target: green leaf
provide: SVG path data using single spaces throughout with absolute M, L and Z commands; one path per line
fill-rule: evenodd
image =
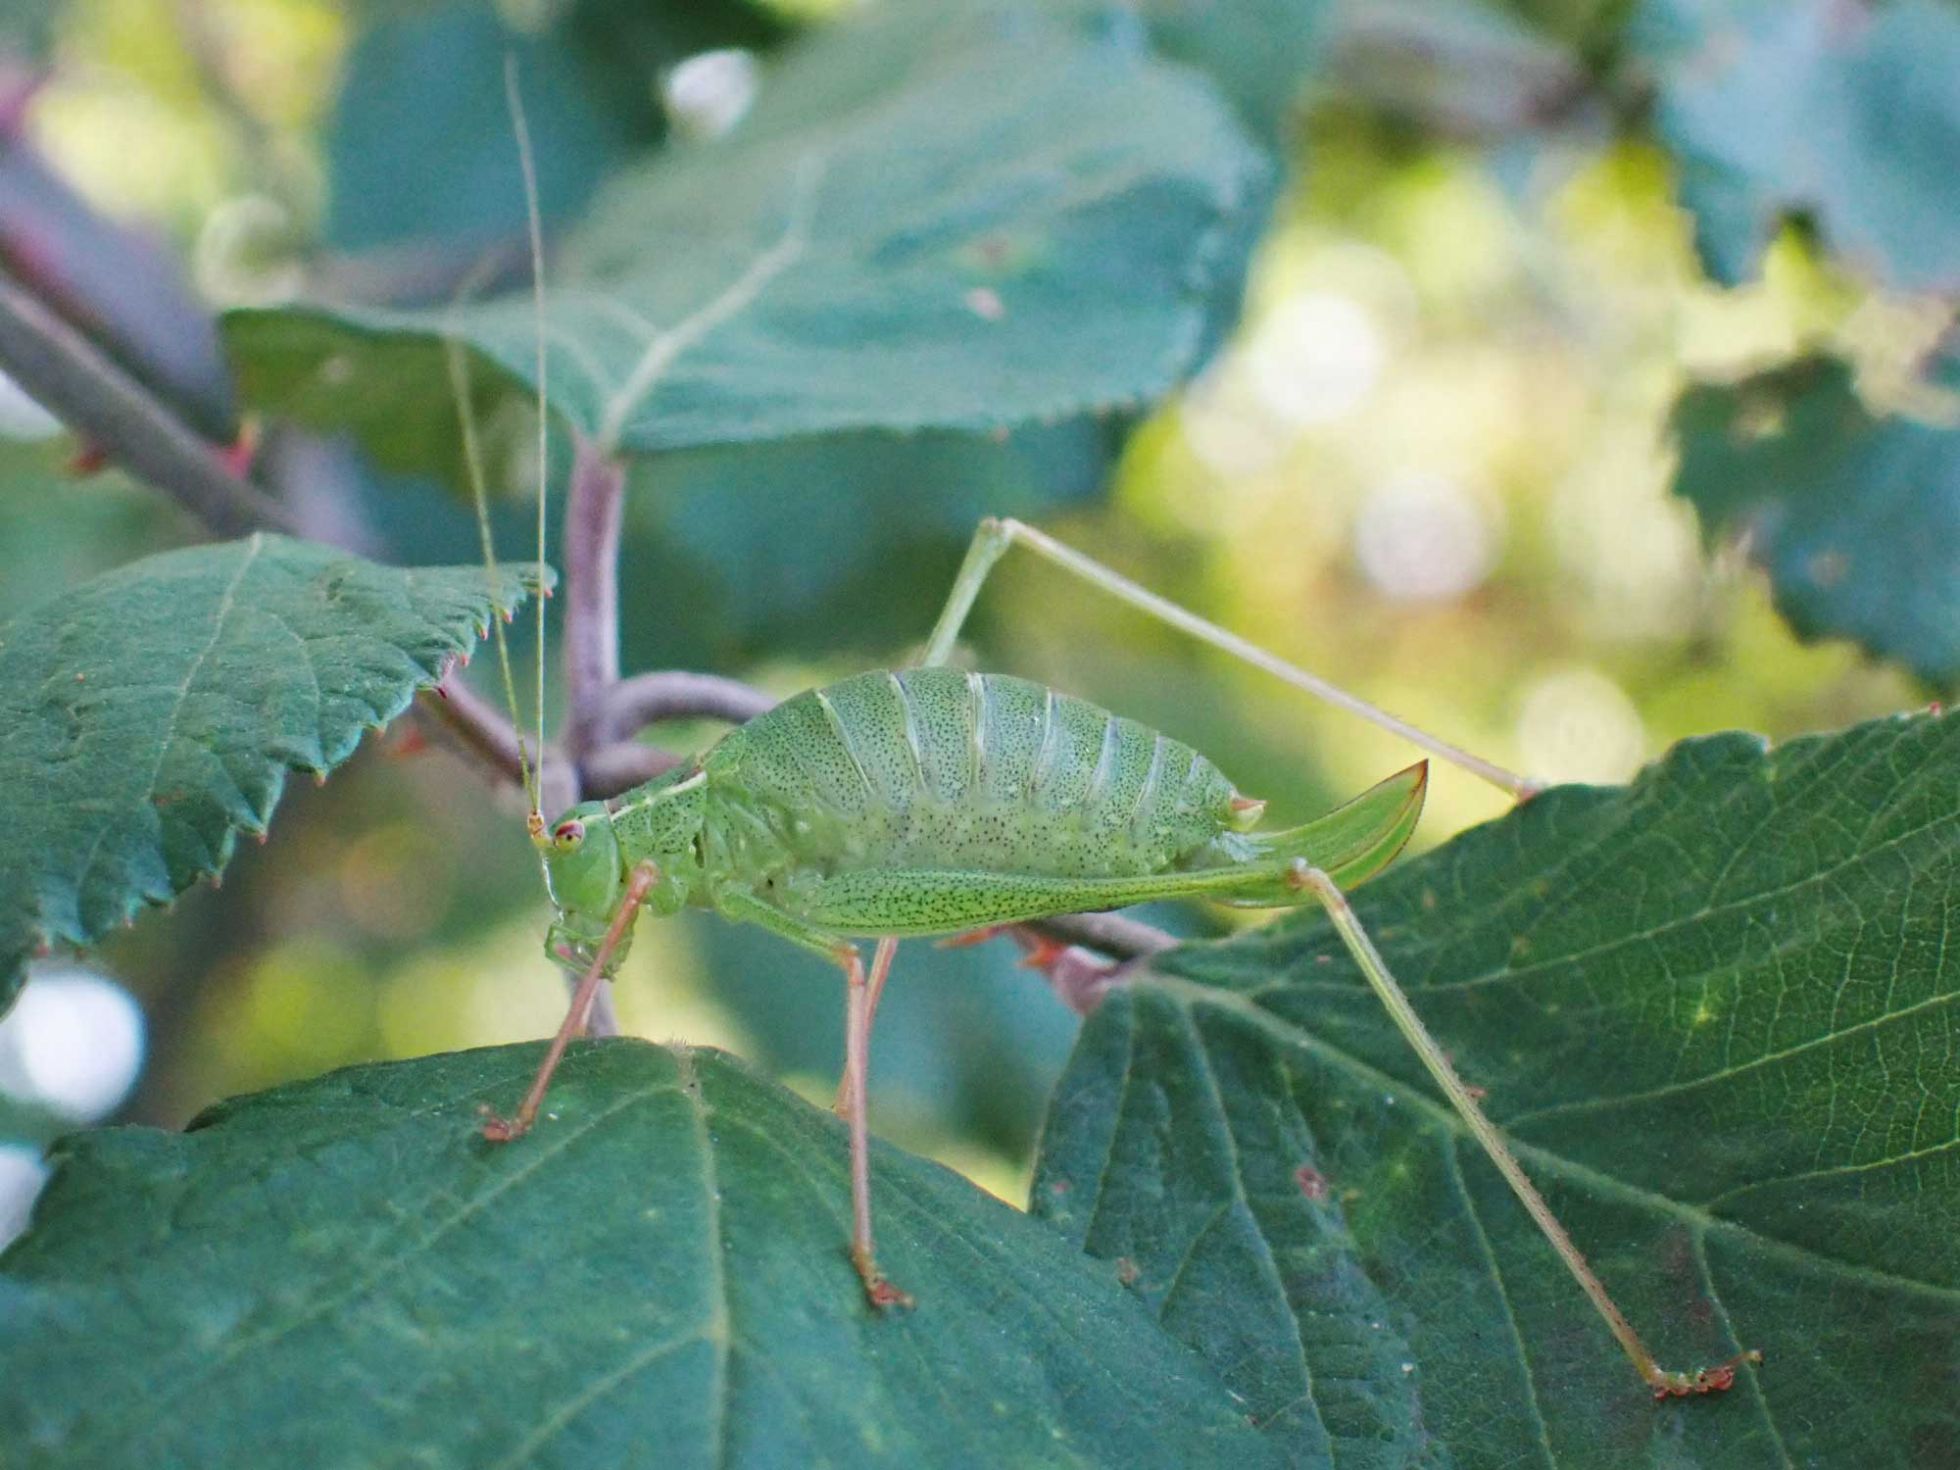
M 632 486 L 624 579 L 635 588 L 622 633 L 635 666 L 649 666 L 902 646 L 923 638 L 979 520 L 986 515 L 1051 516 L 1100 492 L 1122 435 L 1117 424 L 1077 418 L 1056 426 L 1035 426 L 996 439 L 938 431 L 912 434 L 871 433 L 664 455 Z
M 675 149 L 608 185 L 553 267 L 549 371 L 556 413 L 602 444 L 637 453 L 877 430 L 990 430 L 1151 403 L 1195 367 L 1235 303 L 1245 252 L 1268 197 L 1269 167 L 1207 87 L 1125 43 L 1031 9 L 976 5 L 890 6 L 819 30 L 767 77 L 753 115 L 725 141 Z M 454 472 L 455 430 L 439 334 L 454 329 L 496 370 L 485 394 L 532 384 L 535 325 L 527 292 L 449 312 L 318 307 L 234 312 L 226 327 L 249 397 L 278 412 L 353 430 L 391 467 Z
M 1357 1464 L 1402 1464 L 1426 1444 L 1462 1465 L 1921 1466 L 1947 1459 L 1960 1431 L 1960 1168 L 1960 718 L 1914 715 L 1766 750 L 1741 733 L 1687 741 L 1626 789 L 1559 787 L 1361 890 L 1356 907 L 1411 997 L 1621 1305 L 1666 1367 L 1692 1370 L 1752 1345 L 1767 1355 L 1724 1396 L 1655 1404 L 1527 1216 L 1444 1103 L 1318 913 L 1166 957 L 1092 1017 L 1052 1106 L 1033 1204 L 1097 1256 L 1128 1258 L 1138 1292 L 1173 1333 L 1205 1351 L 1260 1419 L 1307 1453 L 1330 1439 Z
M 4 1092 L 0 1092 L 0 1146 L 11 1145 L 30 1147 L 38 1150 L 63 1133 L 71 1131 L 76 1127 L 76 1121 Z
M 0 1439 L 29 1466 L 493 1465 L 1183 1465 L 1280 1463 L 1206 1367 L 1160 1331 L 1114 1279 L 1051 1232 L 936 1166 L 882 1148 L 874 1158 L 882 1264 L 919 1298 L 917 1310 L 876 1316 L 867 1308 L 844 1247 L 851 1213 L 841 1124 L 719 1055 L 622 1041 L 574 1049 L 537 1131 L 513 1146 L 476 1137 L 477 1106 L 520 1093 L 540 1051 L 529 1045 L 355 1069 L 221 1106 L 184 1135 L 122 1129 L 69 1140 L 28 1234 L 0 1263 Z
M 1764 248 L 1787 216 L 1811 218 L 1828 245 L 1882 282 L 1908 289 L 1960 289 L 1960 197 L 1952 188 L 1953 160 L 1960 147 L 1960 12 L 1939 0 L 1898 0 L 1872 8 L 1808 0 L 1647 0 L 1633 27 L 1633 46 L 1650 57 L 1658 73 L 1656 131 L 1679 160 L 1681 198 L 1696 217 L 1696 241 L 1710 274 L 1731 285 L 1754 274 Z
M 357 251 L 416 240 L 467 262 L 465 247 L 519 246 L 525 231 L 525 203 L 505 85 L 506 58 L 514 57 L 535 159 L 542 214 L 548 223 L 571 216 L 588 201 L 606 171 L 660 135 L 657 99 L 647 80 L 695 52 L 719 46 L 755 45 L 775 39 L 781 22 L 741 0 L 678 0 L 674 3 L 591 0 L 552 9 L 550 28 L 535 33 L 511 28 L 500 9 L 470 0 L 445 0 L 384 15 L 364 30 L 347 58 L 327 135 L 328 207 L 322 235 L 336 249 Z
M 467 0 L 450 0 L 388 17 L 365 32 L 349 54 L 325 144 L 330 188 L 323 234 L 337 249 L 360 250 L 417 239 L 489 245 L 524 230 L 523 188 L 505 95 L 505 58 L 516 57 L 528 124 L 536 147 L 541 208 L 547 220 L 569 214 L 589 198 L 604 168 L 624 158 L 631 137 L 624 119 L 609 113 L 581 58 L 565 46 L 516 34 L 504 25 L 497 9 Z
M 8 793 L 10 842 L 0 865 L 0 1005 L 12 1002 L 25 961 L 46 942 L 85 944 L 226 866 L 238 832 L 264 833 L 290 768 L 323 774 L 350 757 L 364 732 L 388 723 L 458 655 L 468 653 L 490 617 L 523 601 L 520 577 L 507 573 L 495 592 L 481 567 L 394 570 L 313 543 L 257 535 L 251 539 L 154 555 L 95 579 L 0 626 L 0 788 Z
M 1238 0 L 1231 4 L 1195 4 L 1188 0 L 1145 0 L 1134 7 L 1154 46 L 1165 55 L 1203 72 L 1236 107 L 1254 133 L 1274 144 L 1286 141 L 1304 85 L 1322 60 L 1329 0 Z
M 1848 636 L 1876 654 L 1898 660 L 1938 687 L 1960 685 L 1960 431 L 1900 416 L 1874 417 L 1857 396 L 1849 366 L 1836 358 L 1807 358 L 1734 384 L 1691 386 L 1676 404 L 1672 424 L 1682 455 L 1673 489 L 1696 506 L 1708 538 L 1742 537 L 1751 556 L 1770 573 L 1778 608 L 1803 638 Z M 1960 361 L 1948 361 L 1947 377 L 1960 386 Z

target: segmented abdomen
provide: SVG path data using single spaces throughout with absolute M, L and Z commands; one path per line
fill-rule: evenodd
M 1228 827 L 1233 788 L 1216 767 L 1189 747 L 1138 723 L 1026 680 L 937 668 L 865 674 L 797 696 L 726 737 L 707 757 L 710 827 L 722 822 L 731 837 L 730 860 L 758 873 L 778 862 L 836 873 L 859 868 L 976 870 L 1066 876 L 1130 876 L 1173 868 Z

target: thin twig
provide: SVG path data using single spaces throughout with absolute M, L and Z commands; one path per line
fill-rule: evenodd
M 681 671 L 666 671 L 633 676 L 602 692 L 593 723 L 594 740 L 609 742 L 626 740 L 652 724 L 681 719 L 709 719 L 742 725 L 774 707 L 776 699 L 750 685 L 723 676 Z
M 1006 927 L 1004 933 L 1030 955 L 1026 963 L 1040 970 L 1059 999 L 1081 1016 L 1091 1015 L 1113 989 L 1128 983 L 1137 972 L 1147 966 L 1152 955 L 1174 946 L 1179 941 L 1155 928 L 1112 912 L 1062 916 Z M 1092 949 L 1117 961 L 1101 959 Z
M 494 780 L 521 788 L 524 769 L 519 752 L 520 736 L 497 708 L 451 674 L 434 689 L 425 691 L 415 708 L 451 744 Z M 557 747 L 548 745 L 542 753 L 528 750 L 538 786 L 540 807 L 547 816 L 567 809 L 584 795 L 577 771 Z
M 141 479 L 170 496 L 217 537 L 232 537 L 263 529 L 297 530 L 289 514 L 226 466 L 215 449 L 148 388 L 12 278 L 0 272 L 0 367 L 59 419 Z M 448 733 L 493 770 L 516 772 L 516 733 L 495 711 L 454 680 L 447 680 L 448 700 L 427 695 L 417 707 L 436 729 Z
M 618 567 L 626 471 L 622 462 L 601 451 L 591 440 L 578 436 L 565 521 L 564 559 L 566 568 L 565 659 L 569 711 L 561 738 L 569 755 L 577 761 L 604 738 L 599 722 L 607 695 L 619 681 Z
M 1133 959 L 1163 952 L 1177 946 L 1181 941 L 1174 936 L 1151 925 L 1114 912 L 1091 912 L 1039 920 L 1027 926 L 1047 936 L 1069 944 L 1085 946 L 1117 959 Z
M 424 692 L 418 706 L 454 743 L 496 777 L 516 786 L 523 782 L 517 733 L 495 708 L 453 675 L 444 678 L 436 688 Z
M 111 357 L 10 276 L 0 272 L 0 367 L 40 404 L 115 461 L 173 498 L 219 537 L 229 538 L 264 529 L 293 530 L 286 512 L 226 466 L 216 451 Z

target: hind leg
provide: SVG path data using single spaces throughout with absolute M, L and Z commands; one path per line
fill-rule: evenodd
M 1607 1325 L 1657 1399 L 1723 1391 L 1731 1386 L 1741 1364 L 1760 1361 L 1761 1353 L 1747 1349 L 1722 1364 L 1688 1373 L 1662 1369 L 1578 1250 L 1505 1141 L 1456 1072 L 1450 1060 L 1426 1028 L 1334 880 L 1302 859 L 1292 864 L 1287 881 L 1295 890 L 1312 893 L 1321 903 L 1350 954 L 1397 1027 L 1471 1133 L 1504 1178 Z
M 1434 736 L 1154 593 L 1078 551 L 1017 520 L 988 518 L 981 522 L 920 661 L 928 667 L 946 663 L 987 575 L 1010 547 L 1017 543 L 1126 603 L 1305 692 L 1356 715 L 1524 800 L 1542 789 L 1543 783 L 1514 773 Z

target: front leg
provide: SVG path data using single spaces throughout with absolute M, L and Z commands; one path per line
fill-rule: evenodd
M 874 1001 L 859 948 L 840 937 L 827 933 L 740 888 L 716 893 L 714 906 L 728 918 L 756 924 L 829 959 L 843 970 L 847 984 L 846 1061 L 838 1095 L 849 1127 L 853 1226 L 850 1254 L 869 1304 L 876 1309 L 914 1306 L 914 1298 L 892 1283 L 876 1264 L 870 1189 L 869 1134 L 867 1112 L 869 1048 Z M 880 942 L 879 956 L 886 971 L 895 941 Z
M 516 1114 L 510 1120 L 487 1112 L 481 1131 L 486 1140 L 499 1143 L 510 1142 L 522 1137 L 534 1125 L 553 1075 L 572 1039 L 583 1031 L 600 983 L 607 977 L 647 895 L 660 879 L 660 869 L 652 861 L 636 864 L 618 908 L 586 972 L 575 991 L 564 1020 Z

